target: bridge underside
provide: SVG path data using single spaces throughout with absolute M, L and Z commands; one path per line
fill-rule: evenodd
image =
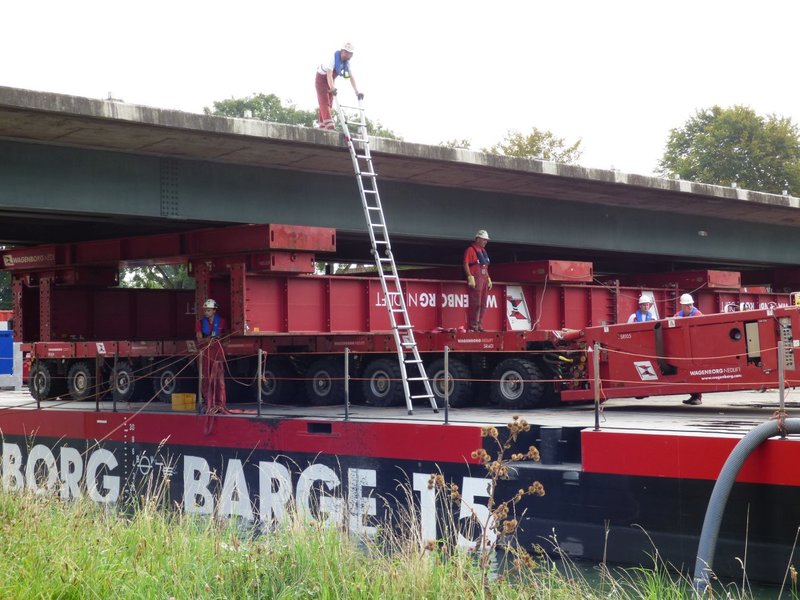
M 339 258 L 369 262 L 369 246 L 354 177 L 276 169 L 5 141 L 0 141 L 0 240 L 11 245 L 96 239 L 246 222 L 333 226 L 339 230 Z M 548 258 L 592 260 L 599 270 L 619 271 L 704 265 L 752 266 L 800 263 L 794 227 L 581 202 L 555 201 L 549 198 L 384 181 L 380 187 L 398 261 L 425 264 L 457 263 L 464 246 L 478 227 L 491 232 L 493 260 Z

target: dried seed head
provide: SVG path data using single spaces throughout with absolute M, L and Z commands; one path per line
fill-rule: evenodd
M 543 485 L 539 481 L 535 481 L 534 483 L 529 486 L 528 491 L 529 494 L 536 495 L 542 497 L 546 494 Z
M 540 461 L 540 454 L 538 450 L 535 446 L 530 446 L 528 451 L 526 455 L 527 458 L 536 462 Z

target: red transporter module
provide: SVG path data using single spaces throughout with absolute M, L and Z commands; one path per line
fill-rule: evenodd
M 13 275 L 15 337 L 34 358 L 30 392 L 39 399 L 66 394 L 79 401 L 109 389 L 118 400 L 157 396 L 167 400 L 174 391 L 196 390 L 198 345 L 194 339 L 195 318 L 206 299 L 215 298 L 231 331 L 220 339 L 231 394 L 255 400 L 259 380 L 265 402 L 341 404 L 345 397 L 344 349 L 350 349 L 349 375 L 359 381 L 352 398 L 379 406 L 399 405 L 406 401 L 381 282 L 372 276 L 332 276 L 315 274 L 316 253 L 335 251 L 335 230 L 325 228 L 273 225 L 253 225 L 161 235 L 3 251 L 4 265 Z M 671 320 L 615 326 L 635 310 L 640 294 L 654 298 L 657 317 L 674 313 L 680 286 L 704 278 L 724 283 L 693 291 L 704 313 L 720 313 L 751 304 L 772 307 L 789 304 L 788 294 L 748 294 L 728 286 L 736 275 L 716 276 L 714 272 L 670 273 L 626 287 L 616 280 L 596 285 L 591 262 L 539 261 L 493 265 L 494 286 L 488 294 L 482 332 L 467 332 L 468 290 L 459 267 L 404 271 L 403 291 L 416 339 L 439 404 L 444 398 L 444 349 L 449 348 L 449 400 L 454 407 L 489 401 L 507 408 L 537 407 L 552 402 L 592 399 L 594 392 L 586 351 L 596 340 L 609 347 L 601 367 L 604 377 L 621 377 L 622 385 L 603 385 L 620 397 L 681 392 L 672 386 L 651 387 L 633 372 L 617 374 L 623 362 L 612 355 L 611 348 L 660 357 L 694 358 L 696 366 L 717 354 L 694 354 L 693 346 L 669 342 L 665 351 L 639 345 L 640 336 L 653 336 Z M 196 281 L 196 290 L 149 290 L 118 287 L 119 266 L 161 263 L 187 264 Z M 745 312 L 721 316 L 712 338 L 720 337 L 725 326 L 744 328 Z M 707 322 L 705 318 L 663 329 L 679 331 Z M 259 350 L 269 356 L 259 376 Z M 750 375 L 729 383 L 752 386 Z M 603 338 L 606 327 L 617 338 Z M 742 367 L 760 368 L 753 360 Z

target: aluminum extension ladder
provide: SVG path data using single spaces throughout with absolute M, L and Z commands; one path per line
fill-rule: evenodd
M 428 399 L 434 412 L 438 412 L 436 400 L 416 343 L 390 243 L 388 231 L 378 189 L 377 180 L 371 157 L 365 112 L 362 100 L 358 99 L 358 106 L 342 106 L 335 96 L 337 116 L 346 140 L 353 164 L 372 246 L 372 252 L 384 295 L 397 350 L 399 364 L 408 413 L 413 415 L 413 400 Z M 410 385 L 414 382 L 421 383 L 425 392 L 412 396 Z M 349 130 L 352 125 L 354 134 Z

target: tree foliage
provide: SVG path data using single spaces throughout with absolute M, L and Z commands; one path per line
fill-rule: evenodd
M 233 98 L 213 102 L 213 109 L 205 106 L 204 113 L 210 115 L 243 118 L 247 117 L 267 121 L 295 125 L 313 126 L 317 111 L 302 110 L 290 101 L 284 102 L 274 94 L 266 94 L 260 93 L 243 98 Z
M 452 139 L 446 140 L 439 143 L 439 147 L 440 146 L 453 149 L 465 149 L 467 150 L 471 148 L 472 141 L 468 138 L 458 139 L 454 138 Z
M 563 138 L 559 138 L 549 130 L 541 130 L 535 127 L 527 135 L 517 130 L 510 130 L 502 141 L 487 148 L 482 148 L 484 152 L 506 156 L 538 159 L 570 164 L 576 164 L 582 154 L 580 139 L 570 145 Z
M 379 121 L 373 121 L 368 118 L 366 119 L 367 125 L 367 129 L 370 136 L 386 138 L 398 140 L 402 140 L 403 138 L 392 130 L 386 127 Z
M 123 269 L 120 274 L 120 287 L 158 289 L 194 289 L 196 280 L 188 274 L 187 265 L 155 265 L 128 269 Z
M 766 192 L 800 194 L 800 138 L 797 127 L 790 119 L 772 115 L 761 117 L 748 107 L 740 106 L 725 108 L 715 106 L 709 109 L 700 110 L 681 127 L 671 130 L 663 158 L 659 162 L 657 170 L 661 175 L 694 181 L 728 186 L 735 183 L 739 187 Z
M 233 98 L 213 102 L 213 108 L 205 107 L 204 112 L 208 115 L 242 118 L 252 118 L 272 122 L 294 125 L 312 127 L 316 121 L 317 115 L 317 110 L 306 110 L 299 108 L 289 100 L 284 101 L 274 94 L 259 93 L 242 98 Z M 386 127 L 379 121 L 373 121 L 367 118 L 367 128 L 370 135 L 374 136 L 402 140 L 400 136 L 390 129 Z
M 11 274 L 7 271 L 0 271 L 0 310 L 10 310 L 12 306 Z

